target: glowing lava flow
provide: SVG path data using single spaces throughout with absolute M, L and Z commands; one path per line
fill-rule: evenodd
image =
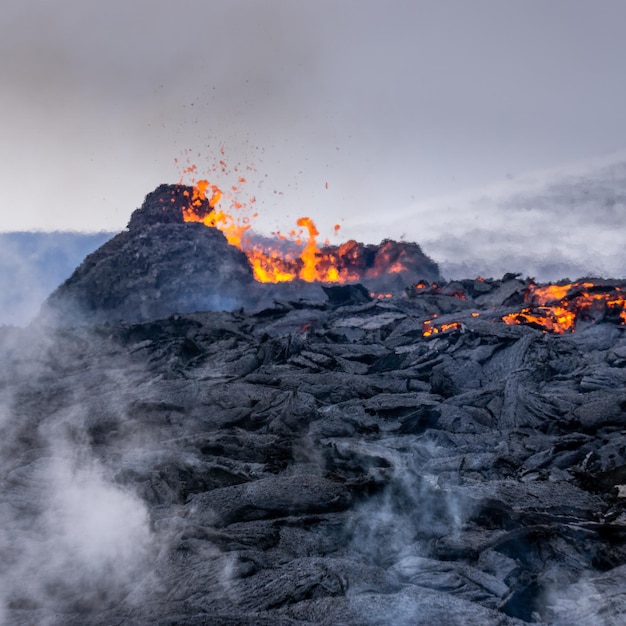
M 244 188 L 248 183 L 242 172 L 256 172 L 255 167 L 236 165 L 231 169 L 223 158 L 209 165 L 207 171 L 225 181 L 220 188 L 206 180 L 197 180 L 198 167 L 192 163 L 188 150 L 179 185 L 190 185 L 188 190 L 189 204 L 183 211 L 183 220 L 189 222 L 199 222 L 222 231 L 230 244 L 242 250 L 247 257 L 257 282 L 272 283 L 300 280 L 309 282 L 342 283 L 395 275 L 395 289 L 400 289 L 397 274 L 414 274 L 419 271 L 428 275 L 436 272 L 435 266 L 422 252 L 417 244 L 384 240 L 377 246 L 349 240 L 339 245 L 331 245 L 327 240 L 319 244 L 320 233 L 311 217 L 301 217 L 287 236 L 275 231 L 270 238 L 251 231 L 251 220 L 259 215 L 250 211 L 257 198 L 244 196 Z M 334 224 L 334 234 L 338 236 L 340 225 Z M 219 152 L 224 155 L 223 146 Z
M 230 214 L 216 208 L 223 195 L 222 191 L 215 185 L 211 185 L 207 180 L 200 180 L 194 185 L 190 200 L 190 205 L 183 210 L 183 219 L 187 222 L 201 222 L 208 226 L 217 228 L 222 231 L 231 245 L 241 248 L 244 234 L 250 228 L 250 224 L 245 219 L 239 222 Z M 211 196 L 208 200 L 213 211 L 202 217 L 195 211 L 207 197 L 207 190 L 211 190 Z
M 253 242 L 249 232 L 251 227 L 250 218 L 236 216 L 237 210 L 250 207 L 257 200 L 253 196 L 242 202 L 234 199 L 246 182 L 246 178 L 240 175 L 238 165 L 231 170 L 222 158 L 218 163 L 213 164 L 212 171 L 225 176 L 237 175 L 237 181 L 225 194 L 221 189 L 205 180 L 194 180 L 198 167 L 192 163 L 183 169 L 183 176 L 192 176 L 193 191 L 189 194 L 189 205 L 183 211 L 183 219 L 187 222 L 199 222 L 222 231 L 230 244 L 242 250 L 248 258 L 256 280 L 265 283 L 285 282 L 299 279 L 309 282 L 318 281 L 330 283 L 345 282 L 360 276 L 341 266 L 341 258 L 330 248 L 322 252 L 317 243 L 319 233 L 313 221 L 305 216 L 296 221 L 299 231 L 291 230 L 289 238 L 277 233 L 276 243 L 271 246 Z M 206 199 L 213 210 L 206 214 L 201 208 Z M 225 200 L 230 200 L 229 210 L 222 209 L 219 205 Z M 334 232 L 338 232 L 340 225 L 334 225 Z M 256 211 L 251 217 L 257 218 Z M 245 169 L 255 171 L 250 166 Z M 225 154 L 222 147 L 220 153 Z
M 248 218 L 235 218 L 235 211 L 243 207 L 242 203 L 232 200 L 229 212 L 217 207 L 222 200 L 232 198 L 232 193 L 224 194 L 219 188 L 205 180 L 194 182 L 193 192 L 189 194 L 189 206 L 183 210 L 183 219 L 188 222 L 199 222 L 222 231 L 230 244 L 236 246 L 246 254 L 251 265 L 255 279 L 260 282 L 273 283 L 292 281 L 298 279 L 309 282 L 343 283 L 388 273 L 397 273 L 407 270 L 401 246 L 394 246 L 389 242 L 383 242 L 379 247 L 373 267 L 363 267 L 362 251 L 356 241 L 349 241 L 339 246 L 329 246 L 327 241 L 324 249 L 318 246 L 319 233 L 313 220 L 307 216 L 297 219 L 298 230 L 292 230 L 287 237 L 278 233 L 273 246 L 254 243 L 248 231 L 252 227 Z M 207 198 L 213 211 L 203 215 L 199 208 Z M 185 171 L 191 173 L 196 170 L 193 166 Z M 245 178 L 239 177 L 239 183 L 246 183 Z M 336 234 L 340 227 L 336 224 L 334 230 Z M 239 187 L 233 186 L 232 190 L 237 191 Z M 248 203 L 256 201 L 252 197 Z
M 521 324 L 533 325 L 547 332 L 559 334 L 573 331 L 578 320 L 597 321 L 607 318 L 626 326 L 626 292 L 623 287 L 585 281 L 560 285 L 530 286 L 524 300 L 530 304 L 518 312 L 503 316 L 503 321 L 508 325 Z
M 439 334 L 454 330 L 462 330 L 463 326 L 461 322 L 456 321 L 435 325 L 434 320 L 427 320 L 423 322 L 422 333 L 424 337 L 428 337 Z

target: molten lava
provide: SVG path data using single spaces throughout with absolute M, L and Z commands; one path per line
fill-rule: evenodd
M 409 271 L 412 252 L 405 244 L 388 241 L 382 243 L 373 254 L 361 244 L 351 240 L 337 246 L 325 245 L 322 249 L 318 244 L 319 231 L 311 218 L 302 216 L 297 221 L 298 230 L 292 230 L 287 237 L 278 233 L 274 245 L 254 243 L 248 231 L 251 227 L 250 218 L 235 215 L 238 210 L 256 201 L 252 197 L 245 203 L 235 200 L 233 194 L 241 190 L 239 185 L 232 185 L 229 192 L 224 193 L 216 186 L 205 180 L 193 181 L 193 192 L 189 194 L 189 204 L 183 211 L 183 219 L 187 222 L 199 222 L 222 231 L 230 244 L 242 250 L 248 258 L 256 280 L 265 283 L 279 283 L 298 279 L 308 282 L 342 283 Z M 229 211 L 218 207 L 222 200 L 231 200 Z M 207 199 L 212 210 L 207 213 L 201 210 Z M 197 170 L 194 165 L 185 169 L 185 173 L 192 174 Z M 245 177 L 238 177 L 240 186 L 246 182 Z M 335 224 L 333 232 L 338 233 L 340 226 Z M 226 172 L 224 162 L 220 160 L 222 170 Z
M 436 325 L 434 319 L 428 320 L 423 323 L 422 333 L 424 337 L 429 337 L 433 335 L 444 333 L 448 331 L 458 330 L 462 330 L 463 326 L 462 326 L 461 322 L 455 321 L 447 323 L 443 323 Z
M 335 283 L 357 279 L 359 275 L 350 272 L 340 261 L 342 255 L 320 250 L 317 243 L 318 231 L 312 219 L 308 217 L 299 218 L 296 225 L 301 229 L 299 234 L 306 232 L 304 244 L 301 238 L 296 239 L 291 252 L 286 252 L 278 247 L 267 249 L 258 244 L 253 244 L 246 233 L 251 227 L 250 221 L 247 217 L 236 218 L 234 211 L 242 208 L 243 204 L 233 200 L 231 204 L 231 212 L 217 208 L 225 195 L 218 187 L 205 180 L 200 180 L 194 183 L 189 205 L 183 212 L 183 219 L 187 222 L 199 222 L 222 231 L 230 244 L 240 248 L 247 256 L 257 281 L 267 283 L 285 282 L 299 279 L 309 282 L 317 281 Z M 213 210 L 204 216 L 197 210 L 210 190 L 211 196 L 208 200 Z M 235 193 L 239 190 L 237 186 L 232 186 L 231 190 Z M 239 183 L 245 183 L 246 179 L 240 176 Z M 186 168 L 187 173 L 193 172 L 192 168 Z M 256 199 L 250 198 L 248 202 L 252 203 Z M 297 235 L 297 231 L 292 231 L 291 235 Z M 335 232 L 340 230 L 337 224 Z M 281 239 L 287 238 L 278 234 Z
M 525 300 L 529 305 L 518 312 L 503 316 L 503 321 L 507 324 L 529 324 L 548 332 L 559 334 L 573 331 L 578 321 L 599 321 L 607 318 L 626 326 L 626 292 L 624 287 L 586 281 L 559 285 L 530 286 L 525 295 Z

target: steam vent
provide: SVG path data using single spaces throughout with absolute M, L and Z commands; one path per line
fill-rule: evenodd
M 0 623 L 70 625 L 425 625 L 624 624 L 626 617 L 626 289 L 623 281 L 585 278 L 546 286 L 512 273 L 497 279 L 470 278 L 447 283 L 417 245 L 387 241 L 372 247 L 353 242 L 334 247 L 301 247 L 302 256 L 276 261 L 272 251 L 232 244 L 219 229 L 205 226 L 215 209 L 196 188 L 162 185 L 133 214 L 127 228 L 95 252 L 49 297 L 38 320 L 26 328 L 0 327 L 0 418 L 2 454 L 0 525 Z M 257 272 L 258 255 L 295 279 L 263 283 Z M 312 263 L 328 280 L 307 280 L 303 272 Z

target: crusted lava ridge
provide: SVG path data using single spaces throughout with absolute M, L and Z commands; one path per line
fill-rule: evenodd
M 411 290 L 408 296 L 375 301 L 360 287 L 332 288 L 325 304 L 279 303 L 258 312 L 201 312 L 145 322 L 59 328 L 4 329 L 0 336 L 0 404 L 3 414 L 0 520 L 5 557 L 0 566 L 0 606 L 7 623 L 106 624 L 430 625 L 619 624 L 626 614 L 626 326 L 608 317 L 577 326 L 576 332 L 554 336 L 530 325 L 505 325 L 501 316 L 521 303 L 530 282 L 509 274 L 500 280 L 468 280 Z M 437 315 L 438 323 L 457 322 L 437 335 L 424 336 L 424 322 Z M 79 521 L 60 530 L 68 505 Z M 95 520 L 93 490 L 106 497 Z M 67 501 L 67 489 L 83 497 Z M 59 481 L 57 465 L 68 468 Z

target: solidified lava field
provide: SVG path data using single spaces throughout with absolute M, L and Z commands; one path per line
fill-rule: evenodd
M 510 273 L 501 279 L 442 280 L 434 263 L 413 244 L 405 272 L 366 276 L 357 284 L 258 284 L 243 254 L 214 229 L 183 221 L 151 204 L 123 232 L 85 260 L 72 277 L 51 296 L 38 319 L 27 328 L 0 327 L 0 447 L 0 621 L 9 624 L 524 624 L 622 624 L 626 613 L 626 320 L 621 283 L 590 279 L 544 287 Z

